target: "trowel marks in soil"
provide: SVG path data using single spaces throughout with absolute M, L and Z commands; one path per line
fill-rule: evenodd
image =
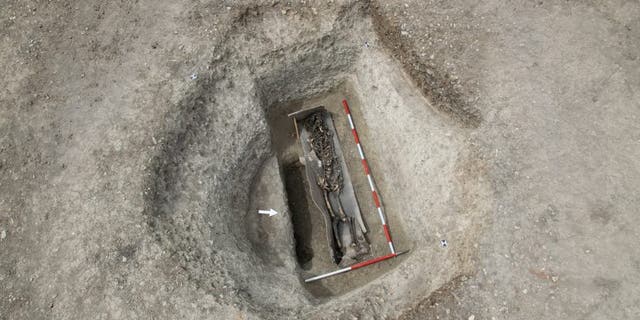
M 175 266 L 167 266 L 167 273 L 177 273 L 199 293 L 224 304 L 238 306 L 247 312 L 270 318 L 304 317 L 333 319 L 346 312 L 357 315 L 385 314 L 393 317 L 456 277 L 472 270 L 473 245 L 490 204 L 489 188 L 481 177 L 481 160 L 473 157 L 473 148 L 467 144 L 466 130 L 448 116 L 431 107 L 426 98 L 378 38 L 366 4 L 355 1 L 320 16 L 305 8 L 293 13 L 278 6 L 255 7 L 239 12 L 235 27 L 215 50 L 207 72 L 199 74 L 173 111 L 168 114 L 163 147 L 150 165 L 148 184 L 144 191 L 149 224 L 161 246 L 174 257 Z M 319 257 L 326 257 L 326 239 L 317 240 L 314 235 L 323 228 L 310 204 L 295 164 L 300 154 L 292 121 L 285 116 L 289 112 L 323 104 L 331 112 L 365 223 L 376 225 L 375 210 L 345 118 L 339 110 L 343 97 L 350 101 L 354 118 L 384 205 L 398 250 L 412 250 L 409 255 L 306 286 L 301 279 L 336 267 Z M 382 229 L 369 227 L 370 254 L 376 256 L 388 251 Z M 258 216 L 256 210 L 271 208 L 280 213 L 273 217 Z M 443 250 L 438 243 L 441 236 L 446 236 L 450 246 Z

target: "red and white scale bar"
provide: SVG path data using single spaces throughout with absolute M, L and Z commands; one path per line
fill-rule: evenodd
M 392 258 L 396 257 L 405 252 L 397 253 L 393 253 L 382 256 L 361 262 L 348 267 L 344 268 L 331 272 L 316 276 L 311 278 L 305 279 L 306 283 L 326 278 L 343 273 L 351 271 L 382 261 Z
M 326 278 L 358 269 L 367 266 L 392 258 L 396 257 L 407 252 L 396 252 L 394 247 L 381 205 L 379 197 L 375 187 L 367 161 L 364 155 L 363 149 L 360 143 L 358 134 L 353 121 L 347 101 L 343 100 L 342 102 L 349 121 L 350 127 L 355 140 L 360 158 L 371 189 L 373 199 L 383 227 L 384 233 L 390 249 L 391 253 L 355 264 L 351 266 L 320 275 L 305 279 L 306 283 Z
M 360 140 L 351 115 L 349 106 L 346 100 L 343 100 L 342 103 L 349 122 L 349 123 L 357 148 L 364 170 L 371 190 L 373 199 L 383 228 L 384 234 L 388 243 L 391 254 L 395 254 L 396 253 L 391 237 L 388 226 L 386 222 L 384 213 L 381 204 L 378 193 L 375 186 L 367 161 L 365 157 L 363 149 L 360 143 Z

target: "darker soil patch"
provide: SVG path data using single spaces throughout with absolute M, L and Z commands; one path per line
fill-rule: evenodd
M 303 177 L 304 173 L 304 167 L 294 164 L 289 164 L 284 168 L 285 186 L 288 197 L 288 202 L 292 215 L 292 222 L 294 231 L 295 247 L 297 260 L 301 267 L 306 270 L 310 268 L 309 264 L 314 256 L 314 252 L 311 245 L 312 241 L 312 226 L 306 189 L 306 183 Z
M 371 12 L 375 31 L 380 39 L 391 55 L 400 62 L 404 69 L 415 82 L 421 91 L 437 109 L 449 115 L 464 127 L 476 128 L 483 121 L 479 110 L 469 104 L 457 87 L 458 81 L 454 79 L 440 67 L 435 64 L 422 61 L 410 41 L 406 40 L 401 36 L 400 27 L 379 11 L 379 6 L 372 5 Z

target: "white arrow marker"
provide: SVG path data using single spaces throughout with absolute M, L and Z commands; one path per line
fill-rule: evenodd
M 258 213 L 261 214 L 272 216 L 276 215 L 277 214 L 279 213 L 273 209 L 269 209 L 271 210 L 258 210 Z

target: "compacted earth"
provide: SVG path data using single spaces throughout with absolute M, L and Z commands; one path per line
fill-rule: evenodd
M 634 228 L 640 221 L 640 72 L 640 3 L 633 1 L 423 1 L 147 1 L 2 1 L 0 15 L 0 299 L 1 319 L 640 319 L 640 233 Z M 320 106 L 329 111 L 363 220 L 369 250 L 359 261 L 387 255 L 390 251 L 359 153 L 363 150 L 395 248 L 405 254 L 347 273 L 307 284 L 305 279 L 340 268 L 331 259 L 324 219 L 311 197 L 298 130 L 289 113 Z M 362 150 L 356 144 L 341 101 L 348 100 Z M 258 214 L 273 209 L 277 215 Z

